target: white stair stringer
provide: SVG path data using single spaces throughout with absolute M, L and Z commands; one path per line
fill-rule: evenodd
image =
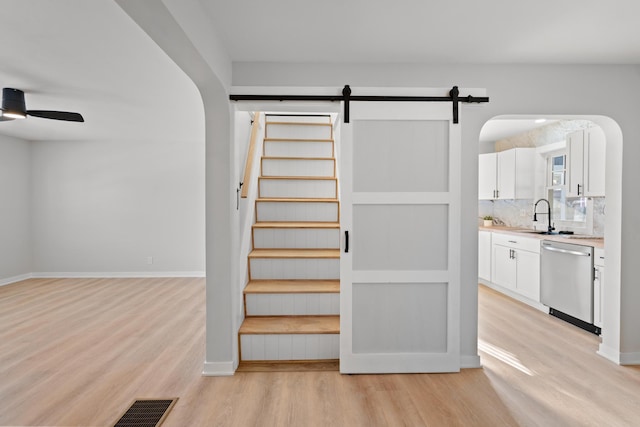
M 253 249 L 248 258 L 249 281 L 244 291 L 245 319 L 239 331 L 241 361 L 318 361 L 339 359 L 339 314 L 340 308 L 339 285 L 339 255 L 340 251 L 339 206 L 335 151 L 330 117 L 313 118 L 314 123 L 308 123 L 301 117 L 286 117 L 278 116 L 267 119 L 256 203 L 256 221 L 252 230 Z

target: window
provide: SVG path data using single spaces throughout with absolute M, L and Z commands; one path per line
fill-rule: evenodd
M 584 197 L 567 197 L 567 156 L 565 150 L 558 150 L 548 154 L 547 159 L 547 197 L 550 203 L 552 215 L 552 222 L 558 230 L 568 230 L 580 233 L 590 234 L 589 228 L 592 228 L 592 222 L 593 204 L 591 200 Z
M 551 186 L 558 186 L 566 184 L 566 154 L 552 156 L 550 160 L 551 176 Z

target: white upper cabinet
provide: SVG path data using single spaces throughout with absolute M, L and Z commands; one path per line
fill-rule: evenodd
M 568 165 L 568 171 L 567 196 L 572 197 L 587 196 L 596 197 L 605 196 L 605 166 L 606 144 L 604 133 L 600 127 L 594 127 L 574 132 L 567 135 Z
M 533 198 L 534 186 L 534 148 L 516 148 L 496 153 L 480 154 L 479 159 L 479 199 L 483 200 L 500 199 L 518 199 Z
M 479 200 L 490 200 L 496 198 L 497 174 L 497 153 L 489 153 L 479 155 Z

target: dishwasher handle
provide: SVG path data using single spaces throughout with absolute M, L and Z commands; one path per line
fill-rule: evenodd
M 591 254 L 587 252 L 574 251 L 570 250 L 562 249 L 550 246 L 544 245 L 544 243 L 541 247 L 545 250 L 567 254 L 579 256 L 591 256 Z

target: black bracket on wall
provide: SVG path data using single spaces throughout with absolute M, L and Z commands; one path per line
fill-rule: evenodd
M 350 123 L 350 102 L 361 101 L 412 102 L 452 102 L 453 112 L 453 124 L 459 123 L 459 102 L 472 103 L 482 103 L 489 102 L 489 97 L 475 97 L 471 95 L 460 97 L 458 87 L 454 86 L 449 92 L 449 96 L 351 96 L 352 92 L 349 85 L 345 85 L 342 91 L 342 95 L 254 95 L 230 95 L 229 99 L 233 101 L 327 101 L 331 102 L 340 101 L 344 101 L 344 123 Z

